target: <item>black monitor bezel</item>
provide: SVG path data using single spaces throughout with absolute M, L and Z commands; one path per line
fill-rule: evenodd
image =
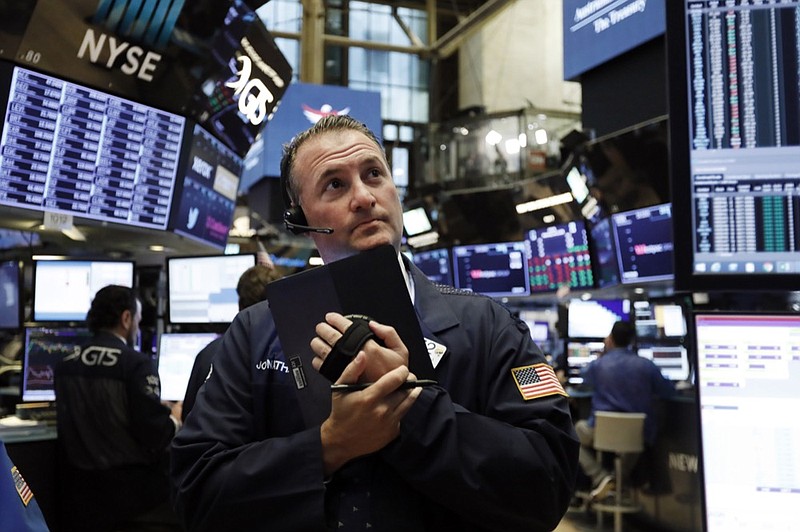
M 674 257 L 674 285 L 676 290 L 687 291 L 707 291 L 748 290 L 771 291 L 796 290 L 800 285 L 800 273 L 786 274 L 769 274 L 751 273 L 711 275 L 694 272 L 693 213 L 691 162 L 689 131 L 689 83 L 686 60 L 687 56 L 686 6 L 689 0 L 666 1 L 667 19 L 666 44 L 668 76 L 669 135 L 671 196 L 673 207 L 673 235 L 688 235 L 688 238 L 675 238 Z

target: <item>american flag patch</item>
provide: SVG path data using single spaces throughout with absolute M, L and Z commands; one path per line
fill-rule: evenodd
M 11 467 L 11 473 L 14 484 L 17 491 L 24 505 L 27 506 L 33 497 L 33 493 L 23 478 L 21 474 L 18 470 L 16 466 Z
M 558 394 L 566 396 L 567 395 L 554 372 L 552 367 L 545 363 L 515 368 L 511 370 L 512 375 L 523 398 L 528 400 L 550 395 Z

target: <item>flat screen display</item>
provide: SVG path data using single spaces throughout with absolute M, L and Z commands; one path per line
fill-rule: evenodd
M 524 311 L 524 310 L 520 312 L 520 318 L 527 324 L 530 331 L 531 337 L 537 344 L 546 343 L 550 338 L 550 322 L 534 318 L 535 314 L 529 311 Z
M 637 338 L 653 340 L 683 339 L 687 333 L 687 321 L 683 305 L 676 302 L 661 302 L 637 301 L 633 303 L 634 309 L 634 321 Z
M 197 354 L 220 334 L 210 332 L 182 333 L 163 333 L 159 336 L 158 353 L 158 370 L 161 386 L 161 399 L 165 401 L 183 401 L 195 359 Z
M 236 255 L 194 256 L 190 257 L 167 257 L 167 274 L 169 321 L 174 324 L 230 323 L 239 311 L 236 287 L 243 272 L 257 263 L 255 254 Z
M 685 381 L 689 379 L 690 373 L 690 369 L 688 355 L 686 348 L 681 345 L 673 345 L 653 344 L 645 342 L 637 344 L 637 354 L 642 357 L 651 360 L 659 369 L 664 377 L 673 381 Z
M 243 164 L 242 158 L 199 125 L 194 124 L 191 145 L 184 168 L 180 198 L 176 203 L 170 227 L 177 233 L 221 249 L 225 247 L 232 221 Z
M 34 265 L 33 308 L 33 321 L 41 322 L 85 321 L 91 302 L 98 290 L 108 285 L 120 285 L 133 288 L 134 278 L 134 263 L 129 261 L 79 260 L 35 260 Z
M 723 2 L 681 0 L 668 2 L 668 37 L 671 174 L 676 235 L 682 235 L 676 250 L 675 286 L 679 289 L 796 289 L 800 281 L 800 133 L 797 114 L 800 97 L 800 78 L 797 58 L 800 35 L 796 29 L 798 16 L 796 2 Z
M 567 361 L 568 369 L 567 380 L 569 385 L 579 385 L 583 383 L 582 370 L 602 353 L 604 349 L 604 343 L 601 341 L 591 341 L 587 342 L 573 341 L 567 342 Z
M 56 397 L 54 382 L 55 368 L 59 361 L 69 355 L 80 352 L 81 346 L 91 338 L 91 334 L 87 328 L 27 328 L 23 358 L 23 376 L 21 393 L 23 402 L 54 401 Z
M 454 286 L 494 297 L 525 296 L 529 294 L 528 276 L 526 270 L 526 255 L 524 242 L 510 242 L 475 245 L 457 246 L 452 248 L 454 268 Z
M 695 322 L 698 365 L 696 374 L 702 454 L 702 489 L 704 497 L 705 530 L 709 532 L 741 532 L 759 530 L 791 530 L 797 528 L 796 498 L 800 489 L 800 463 L 797 459 L 797 445 L 800 432 L 800 416 L 792 415 L 800 405 L 800 315 L 742 314 L 733 315 L 695 314 Z
M 603 288 L 620 284 L 620 280 L 619 265 L 617 257 L 614 235 L 612 230 L 610 218 L 604 218 L 591 227 L 590 233 L 591 237 L 591 257 L 597 288 Z
M 412 259 L 415 265 L 432 281 L 441 284 L 452 286 L 454 281 L 449 250 L 445 248 L 428 250 L 413 253 Z
M 21 269 L 19 261 L 0 261 L 0 329 L 17 329 L 21 327 L 22 320 L 21 285 Z
M 673 276 L 673 246 L 671 204 L 664 204 L 611 215 L 621 280 L 623 284 L 630 284 L 654 281 L 671 280 Z
M 0 112 L 4 112 L 0 157 L 0 205 L 51 212 L 57 212 L 90 219 L 152 229 L 166 229 L 173 195 L 185 122 L 183 117 L 37 72 L 1 64 L 0 77 L 9 89 L 7 94 L 0 95 Z
M 592 1 L 586 0 L 563 0 L 563 51 L 564 79 L 571 80 L 583 73 L 665 32 L 665 14 L 664 1 L 649 2 L 641 0 Z
M 591 288 L 594 284 L 588 241 L 584 222 L 579 220 L 562 224 L 554 225 L 541 229 L 529 230 L 525 240 L 530 287 L 531 293 L 555 291 L 562 286 L 568 286 L 572 288 Z
M 630 317 L 630 301 L 626 299 L 592 299 L 588 300 L 574 299 L 569 302 L 567 314 L 568 318 L 568 338 L 604 338 L 610 334 L 613 324 L 619 321 L 628 321 Z
M 431 221 L 424 207 L 417 207 L 403 212 L 403 224 L 405 231 L 408 236 L 415 236 L 432 230 L 433 228 Z

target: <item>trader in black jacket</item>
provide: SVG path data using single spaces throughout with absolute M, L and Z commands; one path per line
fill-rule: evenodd
M 171 465 L 177 511 L 189 531 L 264 530 L 308 532 L 366 530 L 377 532 L 451 531 L 468 532 L 553 530 L 567 509 L 577 470 L 578 443 L 562 388 L 524 324 L 493 299 L 434 284 L 399 252 L 402 229 L 402 208 L 381 143 L 364 125 L 345 115 L 324 117 L 309 130 L 296 136 L 285 152 L 281 167 L 293 211 L 290 221 L 296 229 L 317 230 L 311 237 L 326 264 L 387 243 L 392 245 L 425 336 L 437 386 L 407 390 L 400 388 L 410 375 L 407 348 L 393 327 L 370 321 L 370 330 L 383 344 L 369 339 L 336 381 L 340 384 L 375 382 L 364 390 L 347 393 L 320 389 L 331 396 L 312 405 L 301 401 L 307 382 L 292 371 L 292 353 L 283 352 L 268 302 L 259 303 L 239 313 L 223 338 L 213 370 L 181 432 L 173 441 Z M 331 312 L 320 325 L 310 346 L 321 362 L 351 323 L 346 317 Z M 305 405 L 331 412 L 321 424 L 304 416 Z M 297 299 L 297 314 L 304 312 L 304 300 Z
M 99 290 L 93 300 L 86 319 L 94 338 L 66 357 L 56 366 L 55 381 L 57 400 L 58 441 L 61 451 L 62 519 L 67 530 L 96 531 L 134 528 L 138 530 L 180 530 L 168 504 L 167 448 L 180 425 L 180 402 L 170 407 L 160 402 L 160 381 L 152 360 L 131 347 L 138 333 L 142 305 L 132 289 L 111 284 Z

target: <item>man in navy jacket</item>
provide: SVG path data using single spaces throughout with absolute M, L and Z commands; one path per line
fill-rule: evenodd
M 322 257 L 328 263 L 383 244 L 393 244 L 427 343 L 438 386 L 400 390 L 402 382 L 416 377 L 408 369 L 408 351 L 393 328 L 371 321 L 369 327 L 383 345 L 370 339 L 343 372 L 337 383 L 374 382 L 362 392 L 332 393 L 330 415 L 320 424 L 306 425 L 286 355 L 282 351 L 268 303 L 260 303 L 241 312 L 226 332 L 212 372 L 190 416 L 172 446 L 172 472 L 177 510 L 189 530 L 225 529 L 299 531 L 370 529 L 376 531 L 454 530 L 465 531 L 551 530 L 558 524 L 568 505 L 574 487 L 578 445 L 563 390 L 524 325 L 491 299 L 433 284 L 399 254 L 403 212 L 384 153 L 374 135 L 360 123 L 346 116 L 331 116 L 296 137 L 285 151 L 282 169 L 293 209 L 302 208 L 301 226 L 333 229 L 311 234 Z M 351 321 L 333 312 L 319 326 L 311 344 L 317 369 Z

